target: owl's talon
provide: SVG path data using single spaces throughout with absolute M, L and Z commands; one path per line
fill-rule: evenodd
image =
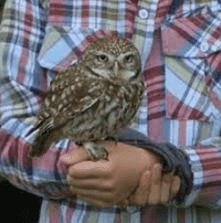
M 95 144 L 96 143 L 90 142 L 86 142 L 88 143 L 83 143 L 84 148 L 88 154 L 91 159 L 92 160 L 96 161 L 104 159 L 104 160 L 108 160 L 108 153 L 104 146 Z
M 108 161 L 108 152 L 105 148 L 104 152 L 105 154 L 103 158 L 104 160 Z
M 110 136 L 108 137 L 104 140 L 108 140 L 116 142 L 115 143 L 116 146 L 118 142 L 118 138 L 115 136 Z

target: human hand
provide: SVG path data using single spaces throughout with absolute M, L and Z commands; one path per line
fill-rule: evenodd
M 128 199 L 124 200 L 120 203 L 121 206 L 132 205 L 142 206 L 153 205 L 166 204 L 175 197 L 179 190 L 180 186 L 180 179 L 178 176 L 174 176 L 173 173 L 169 173 L 163 175 L 161 169 L 162 169 L 160 164 L 155 164 L 151 170 L 148 170 L 143 173 L 140 179 L 139 185 L 137 189 L 130 195 Z
M 180 186 L 180 178 L 177 176 L 173 176 L 173 173 L 166 174 L 162 175 L 161 166 L 159 163 L 159 158 L 157 158 L 156 164 L 152 166 L 143 172 L 140 178 L 139 185 L 135 191 L 129 195 L 129 197 L 121 200 L 119 203 L 115 203 L 121 206 L 133 205 L 142 206 L 149 205 L 166 204 L 170 200 L 174 198 L 179 190 Z M 70 153 L 66 154 L 62 157 L 62 161 L 69 166 L 73 166 L 75 164 L 80 162 L 85 161 L 89 158 L 86 152 L 81 148 L 77 148 L 71 151 Z M 109 152 L 114 151 L 112 147 L 108 147 Z M 116 147 L 114 150 L 116 152 Z M 69 179 L 71 177 L 66 177 Z
M 140 177 L 144 170 L 151 170 L 151 167 L 155 164 L 160 163 L 160 158 L 151 152 L 121 143 L 116 144 L 113 142 L 105 142 L 105 146 L 108 151 L 108 161 L 104 160 L 100 160 L 96 162 L 90 161 L 84 161 L 89 158 L 83 149 L 73 150 L 67 154 L 64 155 L 61 159 L 65 164 L 69 166 L 68 171 L 68 175 L 67 177 L 72 193 L 77 195 L 88 202 L 98 206 L 108 207 L 117 204 L 122 204 L 136 188 L 138 186 Z M 136 193 L 134 197 L 136 198 Z

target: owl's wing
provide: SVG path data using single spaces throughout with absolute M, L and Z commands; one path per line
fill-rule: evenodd
M 87 79 L 84 81 L 78 81 L 78 83 L 70 81 L 69 84 L 62 89 L 57 89 L 57 91 L 50 91 L 46 100 L 48 100 L 50 105 L 46 109 L 47 101 L 44 105 L 42 111 L 42 116 L 44 116 L 44 110 L 49 113 L 49 117 L 42 123 L 40 130 L 40 134 L 43 134 L 44 132 L 59 128 L 66 124 L 70 120 L 74 118 L 75 114 L 81 113 L 95 105 L 103 96 L 105 92 L 105 87 L 102 82 L 98 80 L 93 80 Z M 44 118 L 39 118 L 42 120 Z
M 75 118 L 75 114 L 83 112 L 96 104 L 104 94 L 104 87 L 101 82 L 97 81 L 90 82 L 89 80 L 84 83 L 80 84 L 70 82 L 67 86 L 62 89 L 50 90 L 47 95 L 44 102 L 42 107 L 42 111 L 39 117 L 39 124 L 30 131 L 31 132 L 37 129 L 39 130 L 38 135 L 34 142 L 30 151 L 30 156 L 40 156 L 55 142 L 61 137 L 61 128 L 67 124 L 67 123 Z M 53 89 L 53 84 L 51 88 Z
M 79 105 L 78 103 L 77 106 L 75 108 L 70 105 L 62 107 L 60 112 L 56 115 L 48 118 L 39 123 L 38 128 L 40 127 L 39 132 L 40 135 L 42 135 L 46 133 L 62 127 L 69 121 L 74 118 L 75 114 L 80 113 L 92 107 L 97 101 L 98 103 L 99 98 L 97 98 L 90 101 L 88 100 L 81 104 Z

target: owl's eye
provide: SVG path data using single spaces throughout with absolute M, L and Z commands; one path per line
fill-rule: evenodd
M 101 55 L 97 55 L 97 60 L 100 62 L 106 62 L 108 59 L 106 55 L 102 54 Z
M 130 63 L 134 60 L 134 56 L 131 54 L 126 56 L 125 55 L 124 62 L 126 63 Z

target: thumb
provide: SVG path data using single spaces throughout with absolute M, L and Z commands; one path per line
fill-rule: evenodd
M 73 165 L 77 163 L 79 163 L 83 161 L 85 161 L 89 159 L 89 157 L 86 151 L 81 147 L 76 147 L 78 148 L 75 148 L 69 151 L 65 154 L 61 156 L 60 161 L 65 164 L 68 165 Z

